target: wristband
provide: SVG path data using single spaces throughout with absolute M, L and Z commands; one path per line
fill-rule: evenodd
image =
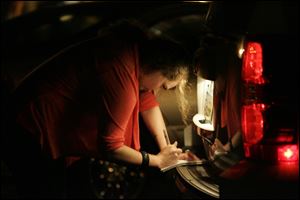
M 141 168 L 147 168 L 149 165 L 149 154 L 147 152 L 143 151 L 141 151 L 142 157 L 142 161 Z

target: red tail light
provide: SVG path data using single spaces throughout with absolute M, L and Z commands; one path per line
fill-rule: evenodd
M 265 108 L 265 104 L 253 104 L 249 105 L 243 106 L 242 111 L 242 120 L 243 124 L 242 125 L 244 133 L 245 136 L 244 141 L 251 144 L 255 144 L 261 140 L 263 136 L 263 127 L 264 123 L 263 119 L 262 112 Z
M 243 137 L 244 143 L 245 155 L 246 157 L 250 157 L 250 150 L 251 146 L 257 144 L 263 137 L 263 130 L 264 122 L 263 113 L 262 113 L 265 109 L 265 104 L 252 104 L 250 105 L 244 105 L 242 109 L 242 121 Z
M 247 42 L 243 56 L 242 77 L 242 82 L 243 86 L 242 93 L 242 108 L 241 113 L 242 121 L 243 141 L 245 153 L 245 157 L 249 158 L 277 161 L 298 161 L 298 145 L 294 143 L 296 142 L 292 129 L 288 127 L 281 127 L 273 129 L 270 129 L 270 125 L 267 116 L 270 117 L 270 110 L 274 109 L 273 105 L 266 103 L 265 95 L 266 91 L 266 84 L 270 84 L 264 79 L 263 72 L 263 50 L 261 44 L 256 42 Z
M 262 47 L 260 43 L 254 42 L 248 42 L 246 45 L 244 54 L 243 55 L 242 78 L 243 82 L 243 99 L 242 101 L 244 105 L 242 107 L 242 124 L 245 155 L 247 157 L 251 157 L 255 154 L 256 150 L 256 144 L 260 142 L 263 137 L 264 133 L 264 121 L 263 112 L 267 106 L 262 102 L 262 86 L 265 82 L 263 76 L 263 64 Z
M 245 52 L 244 52 L 242 76 L 244 81 L 259 84 L 263 84 L 264 80 L 262 76 L 263 70 L 263 64 L 262 47 L 260 43 L 253 42 L 249 42 L 246 46 Z
M 285 146 L 281 146 L 277 148 L 277 157 L 278 161 L 298 161 L 298 149 L 297 145 L 283 145 Z

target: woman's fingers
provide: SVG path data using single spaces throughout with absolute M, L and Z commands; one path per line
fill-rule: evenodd
M 176 140 L 172 145 L 176 147 L 177 147 L 177 143 L 178 144 Z
M 175 150 L 177 154 L 181 154 L 182 153 L 182 149 L 180 148 L 178 148 Z
M 178 142 L 176 141 L 172 144 L 167 146 L 169 155 L 172 155 L 178 158 L 179 158 L 180 154 L 181 156 L 182 150 L 181 148 L 177 148 Z
M 182 153 L 182 149 L 181 148 L 177 148 L 177 146 L 178 142 L 176 140 L 172 145 L 171 153 L 174 155 L 178 158 L 181 153 Z
M 178 159 L 183 160 L 188 160 L 189 157 L 188 157 L 187 153 L 181 153 L 178 157 Z
M 222 144 L 220 140 L 216 138 L 214 143 L 217 147 L 222 146 Z

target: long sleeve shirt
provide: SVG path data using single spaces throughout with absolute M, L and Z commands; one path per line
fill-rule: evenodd
M 124 144 L 139 151 L 140 147 L 138 113 L 159 105 L 152 92 L 139 93 L 139 72 L 140 68 L 138 50 L 138 45 L 118 40 L 112 40 L 106 39 L 94 39 L 69 48 L 60 53 L 43 65 L 29 76 L 20 87 L 18 97 L 15 101 L 20 101 L 17 111 L 16 122 L 29 132 L 41 146 L 42 151 L 49 152 L 54 160 L 62 156 L 98 156 L 108 151 L 116 149 Z

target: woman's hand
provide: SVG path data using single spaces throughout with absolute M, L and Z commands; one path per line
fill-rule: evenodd
M 157 155 L 159 162 L 158 166 L 159 168 L 163 168 L 165 167 L 176 163 L 180 157 L 181 153 L 182 155 L 182 150 L 181 148 L 177 148 L 177 143 L 176 140 L 173 144 L 169 145 L 168 145 L 160 151 Z
M 210 152 L 210 156 L 214 157 L 219 155 L 223 155 L 229 152 L 230 151 L 230 147 L 228 143 L 224 145 L 222 143 L 219 139 L 216 138 L 213 145 L 211 147 Z
M 184 160 L 193 161 L 200 160 L 194 153 L 189 150 L 186 150 L 186 151 L 180 154 L 179 156 L 179 160 Z
M 212 144 L 211 149 L 213 152 L 218 151 L 225 151 L 224 147 L 220 140 L 216 138 L 213 145 Z

